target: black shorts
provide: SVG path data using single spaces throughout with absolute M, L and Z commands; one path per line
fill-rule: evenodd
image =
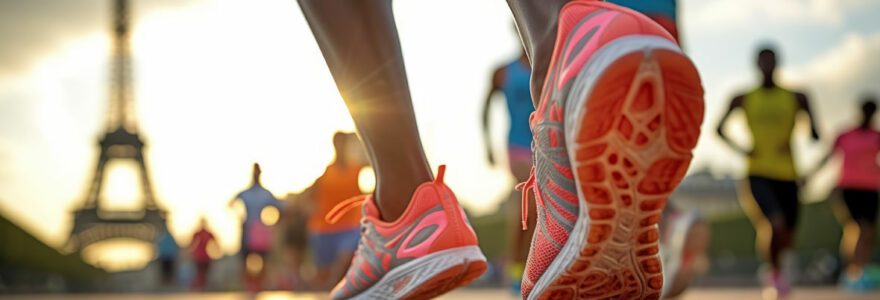
M 870 224 L 875 224 L 877 219 L 878 211 L 878 191 L 874 191 L 851 189 L 842 189 L 841 188 L 844 202 L 853 220 L 857 222 L 867 222 Z
M 757 204 L 766 218 L 770 218 L 774 216 L 780 215 L 784 218 L 786 225 L 790 228 L 794 228 L 797 222 L 799 207 L 798 189 L 797 184 L 793 181 L 785 181 L 756 176 L 749 176 L 750 190 Z

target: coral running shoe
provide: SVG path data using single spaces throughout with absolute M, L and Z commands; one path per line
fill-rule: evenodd
M 404 213 L 394 222 L 385 222 L 380 219 L 378 209 L 371 196 L 360 196 L 342 202 L 326 216 L 328 222 L 335 222 L 347 211 L 354 207 L 361 206 L 363 211 L 361 226 L 362 236 L 348 272 L 331 292 L 332 299 L 428 299 L 469 283 L 481 275 L 487 268 L 486 259 L 477 245 L 476 235 L 452 191 L 443 182 L 445 166 L 440 166 L 437 177 L 434 181 L 425 183 L 418 187 Z
M 682 52 L 671 35 L 656 23 L 638 12 L 602 1 L 580 0 L 568 3 L 559 13 L 557 38 L 548 73 L 541 94 L 541 104 L 530 120 L 534 138 L 535 168 L 530 179 L 517 188 L 535 191 L 538 220 L 522 284 L 523 296 L 528 299 L 659 299 L 663 283 L 659 253 L 657 224 L 668 196 L 682 179 L 689 165 L 698 137 L 703 114 L 703 92 L 696 68 Z

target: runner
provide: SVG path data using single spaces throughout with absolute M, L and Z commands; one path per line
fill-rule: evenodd
M 519 58 L 494 71 L 491 88 L 486 98 L 482 114 L 483 135 L 486 142 L 487 157 L 491 166 L 496 164 L 492 150 L 489 132 L 489 110 L 492 98 L 495 92 L 501 91 L 505 96 L 510 123 L 507 146 L 508 164 L 511 173 L 517 182 L 523 182 L 528 179 L 532 165 L 531 141 L 532 137 L 528 122 L 529 116 L 534 110 L 529 87 L 530 69 L 526 53 L 522 52 Z M 522 230 L 517 226 L 511 226 L 509 238 L 510 251 L 506 268 L 508 278 L 511 282 L 511 287 L 516 293 L 520 293 L 521 280 L 533 230 Z M 509 220 L 518 220 L 522 214 L 520 204 L 521 196 L 512 189 L 509 199 Z M 534 197 L 530 197 L 529 203 L 530 207 L 529 223 L 534 225 L 535 219 Z
M 175 280 L 176 266 L 175 262 L 177 259 L 179 247 L 171 234 L 166 230 L 159 230 L 156 243 L 158 253 L 157 258 L 160 263 L 161 275 L 161 283 L 166 286 L 174 285 Z
M 791 288 L 781 271 L 781 255 L 792 246 L 799 207 L 797 181 L 799 177 L 796 171 L 791 146 L 791 135 L 795 124 L 796 116 L 799 112 L 805 112 L 810 119 L 811 135 L 814 141 L 819 139 L 815 118 L 811 114 L 807 98 L 803 93 L 790 91 L 776 85 L 774 78 L 776 67 L 776 56 L 773 50 L 766 48 L 758 52 L 757 63 L 762 75 L 762 84 L 750 92 L 735 97 L 717 127 L 717 133 L 728 145 L 748 158 L 749 186 L 755 203 L 760 210 L 762 216 L 755 216 L 759 247 L 770 264 L 771 268 L 764 285 L 774 290 L 781 299 L 790 293 Z M 723 129 L 728 118 L 733 111 L 742 108 L 752 137 L 753 147 L 749 150 L 739 146 L 725 135 Z
M 873 97 L 866 97 L 861 106 L 862 119 L 859 126 L 845 132 L 837 137 L 832 150 L 817 166 L 817 170 L 824 166 L 832 155 L 839 154 L 844 158 L 837 186 L 841 193 L 850 217 L 845 227 L 855 226 L 859 230 L 844 230 L 840 248 L 848 263 L 840 279 L 841 285 L 849 291 L 861 292 L 880 287 L 880 272 L 875 268 L 865 268 L 871 261 L 875 235 L 878 210 L 878 189 L 880 189 L 880 167 L 877 163 L 877 156 L 880 152 L 880 132 L 873 127 L 873 120 L 877 107 Z
M 206 287 L 208 271 L 212 260 L 208 252 L 208 248 L 211 243 L 217 241 L 211 232 L 207 230 L 207 221 L 203 216 L 199 221 L 199 229 L 194 233 L 190 245 L 190 249 L 192 253 L 192 258 L 196 265 L 196 275 L 191 285 L 191 289 L 194 291 L 204 291 Z
M 358 158 L 362 148 L 356 135 L 349 133 L 336 132 L 333 137 L 336 158 L 306 192 L 314 208 L 308 220 L 309 243 L 317 270 L 313 286 L 322 289 L 328 289 L 344 275 L 344 268 L 348 266 L 357 247 L 360 236 L 359 229 L 361 214 L 357 213 L 345 214 L 333 224 L 328 223 L 324 218 L 333 208 L 341 202 L 361 194 L 358 181 L 359 174 L 364 165 Z
M 522 188 L 525 220 L 528 199 L 526 190 L 535 190 L 538 218 L 523 281 L 523 295 L 529 299 L 546 298 L 600 297 L 659 298 L 663 282 L 657 248 L 657 222 L 666 199 L 685 174 L 698 137 L 703 108 L 702 89 L 697 71 L 666 30 L 640 13 L 601 1 L 508 0 L 532 64 L 531 91 L 538 108 L 530 120 L 536 166 Z M 361 243 L 349 272 L 331 293 L 334 298 L 429 298 L 470 282 L 487 268 L 475 236 L 450 189 L 443 183 L 445 167 L 441 165 L 435 180 L 429 170 L 418 135 L 400 49 L 389 0 L 338 1 L 300 0 L 300 5 L 372 159 L 377 176 L 375 194 L 343 202 L 327 216 L 332 221 L 353 207 L 363 206 L 364 216 Z
M 254 163 L 253 168 L 251 186 L 239 194 L 228 203 L 230 207 L 239 200 L 244 204 L 246 217 L 242 224 L 242 230 L 240 254 L 244 264 L 243 273 L 244 280 L 248 290 L 255 292 L 261 289 L 263 278 L 265 274 L 264 262 L 272 241 L 271 224 L 265 224 L 261 217 L 263 210 L 270 206 L 280 210 L 281 203 L 267 190 L 262 186 L 260 180 L 261 170 L 259 164 Z
M 285 198 L 285 208 L 281 214 L 279 227 L 283 228 L 283 244 L 284 260 L 287 265 L 280 273 L 284 277 L 279 288 L 285 290 L 296 291 L 311 290 L 311 283 L 306 281 L 302 273 L 304 263 L 308 254 L 308 219 L 311 217 L 313 209 L 311 204 L 309 203 L 310 199 L 306 199 L 304 194 L 295 194 L 289 193 Z

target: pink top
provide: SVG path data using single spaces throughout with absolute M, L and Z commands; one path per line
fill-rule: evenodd
M 843 188 L 875 191 L 880 189 L 880 167 L 877 162 L 877 156 L 880 151 L 880 132 L 872 129 L 864 129 L 856 128 L 845 133 L 839 136 L 835 143 L 835 149 L 841 152 L 844 156 L 843 166 L 838 184 L 838 187 Z
M 193 260 L 198 263 L 207 263 L 211 262 L 211 258 L 207 252 L 207 248 L 210 241 L 215 240 L 215 238 L 212 233 L 203 228 L 194 234 L 191 244 L 192 244 L 192 252 Z

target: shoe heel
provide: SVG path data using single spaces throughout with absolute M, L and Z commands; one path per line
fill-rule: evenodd
M 662 269 L 659 257 L 657 222 L 670 194 L 682 179 L 692 158 L 691 151 L 696 143 L 703 114 L 702 88 L 696 69 L 675 45 L 657 38 L 641 36 L 625 38 L 607 45 L 596 54 L 578 77 L 566 104 L 566 141 L 578 187 L 579 197 L 583 206 L 580 217 L 585 218 L 584 234 L 568 241 L 578 246 L 569 253 L 571 261 L 552 282 L 541 286 L 541 296 L 576 295 L 587 297 L 621 296 L 625 298 L 659 299 L 663 283 Z

